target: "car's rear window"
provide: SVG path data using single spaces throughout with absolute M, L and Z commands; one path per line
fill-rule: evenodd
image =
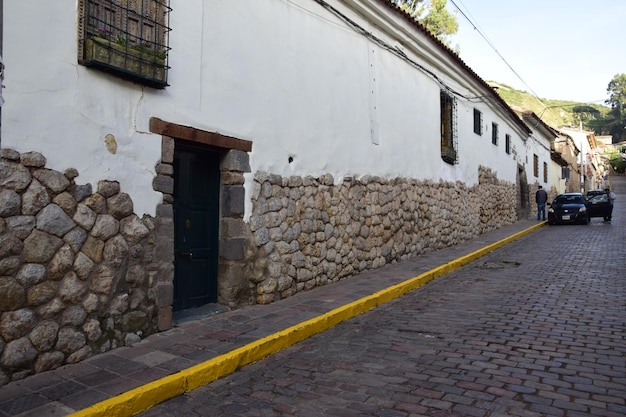
M 583 204 L 583 201 L 582 196 L 576 195 L 560 195 L 555 198 L 554 202 L 556 203 L 565 204 Z
M 588 201 L 593 204 L 604 203 L 608 202 L 608 197 L 606 194 L 602 194 L 600 195 L 596 195 L 590 198 Z
M 587 199 L 589 199 L 593 197 L 598 195 L 602 195 L 607 194 L 603 191 L 599 190 L 595 190 L 593 191 L 589 191 L 586 196 Z

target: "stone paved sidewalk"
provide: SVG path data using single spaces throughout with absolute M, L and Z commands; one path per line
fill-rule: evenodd
M 317 288 L 269 305 L 256 305 L 203 318 L 192 316 L 181 321 L 171 330 L 153 335 L 131 347 L 125 347 L 93 357 L 81 363 L 67 366 L 3 386 L 0 390 L 0 416 L 62 416 L 87 407 L 145 384 L 210 359 L 268 335 L 309 319 L 398 283 L 536 225 L 536 222 L 528 220 L 483 235 L 472 241 L 456 246 L 427 254 L 406 262 L 394 264 L 347 279 L 332 285 Z
M 595 219 L 590 226 L 545 227 L 469 265 L 399 299 L 339 325 L 308 340 L 195 391 L 163 403 L 144 413 L 144 417 L 189 415 L 321 415 L 362 415 L 501 416 L 505 415 L 538 416 L 626 415 L 624 405 L 626 376 L 624 339 L 626 332 L 624 292 L 626 205 L 619 204 L 626 196 L 626 181 L 617 182 L 618 200 L 612 226 Z M 92 357 L 85 362 L 29 377 L 0 388 L 0 416 L 64 416 L 213 358 L 418 275 L 537 225 L 529 219 L 484 235 L 472 241 L 363 274 L 265 306 L 254 306 L 218 314 L 203 309 L 178 321 L 174 329 L 150 337 L 140 343 Z
M 622 417 L 626 415 L 626 218 L 626 193 L 619 193 L 611 225 L 594 218 L 590 225 L 556 226 L 545 227 L 399 298 L 347 321 L 210 384 L 162 403 L 143 413 L 140 417 L 207 416 L 319 416 L 542 417 L 546 416 L 577 417 L 597 416 Z

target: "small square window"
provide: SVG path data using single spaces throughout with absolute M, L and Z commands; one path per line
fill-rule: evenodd
M 561 170 L 561 179 L 569 179 L 570 177 L 570 169 L 567 167 L 562 167 Z

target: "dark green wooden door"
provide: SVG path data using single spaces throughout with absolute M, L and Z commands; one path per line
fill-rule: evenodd
M 174 159 L 174 211 L 175 253 L 174 299 L 173 310 L 177 311 L 199 306 L 217 301 L 217 278 L 219 207 L 219 191 L 220 185 L 219 154 L 202 149 L 176 143 Z

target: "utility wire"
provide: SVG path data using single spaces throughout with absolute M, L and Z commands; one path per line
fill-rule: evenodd
M 471 14 L 467 8 L 463 3 L 462 0 L 456 0 L 466 9 L 466 13 L 456 4 L 455 0 L 450 0 L 451 3 L 487 43 L 514 74 L 529 90 L 533 94 L 534 98 L 538 100 L 544 108 L 538 117 L 541 118 L 544 113 L 548 110 L 552 111 L 556 108 L 560 108 L 579 105 L 581 103 L 547 106 L 534 91 L 500 53 L 494 45 L 487 37 L 477 23 L 474 23 L 476 20 Z M 606 101 L 603 99 L 587 101 L 586 104 L 600 103 Z
M 470 17 L 468 17 L 469 11 L 466 13 L 456 4 L 455 0 L 450 0 L 451 3 L 477 32 L 487 43 L 489 46 L 515 75 L 529 90 L 533 95 L 544 107 L 544 112 L 549 108 L 538 96 L 537 94 L 526 82 L 509 63 L 501 54 L 494 45 L 487 37 L 479 27 L 478 24 L 474 23 L 475 18 L 470 19 Z M 467 7 L 463 4 L 462 0 L 456 0 L 464 7 L 467 11 Z
M 397 47 L 392 45 L 375 35 L 328 3 L 324 0 L 312 0 L 320 5 L 343 21 L 357 33 L 364 36 L 382 48 L 390 52 L 399 58 L 428 75 L 438 83 L 441 87 L 451 94 L 471 102 L 478 100 L 489 100 L 489 96 L 468 96 L 456 90 L 450 86 L 435 73 L 412 59 L 403 51 Z
M 324 0 L 313 0 L 348 24 L 353 30 L 369 39 L 383 48 L 387 50 L 430 76 L 438 82 L 440 86 L 452 93 L 469 100 L 469 98 L 454 90 L 450 87 L 436 74 L 408 57 L 404 52 L 386 42 L 364 28 Z

